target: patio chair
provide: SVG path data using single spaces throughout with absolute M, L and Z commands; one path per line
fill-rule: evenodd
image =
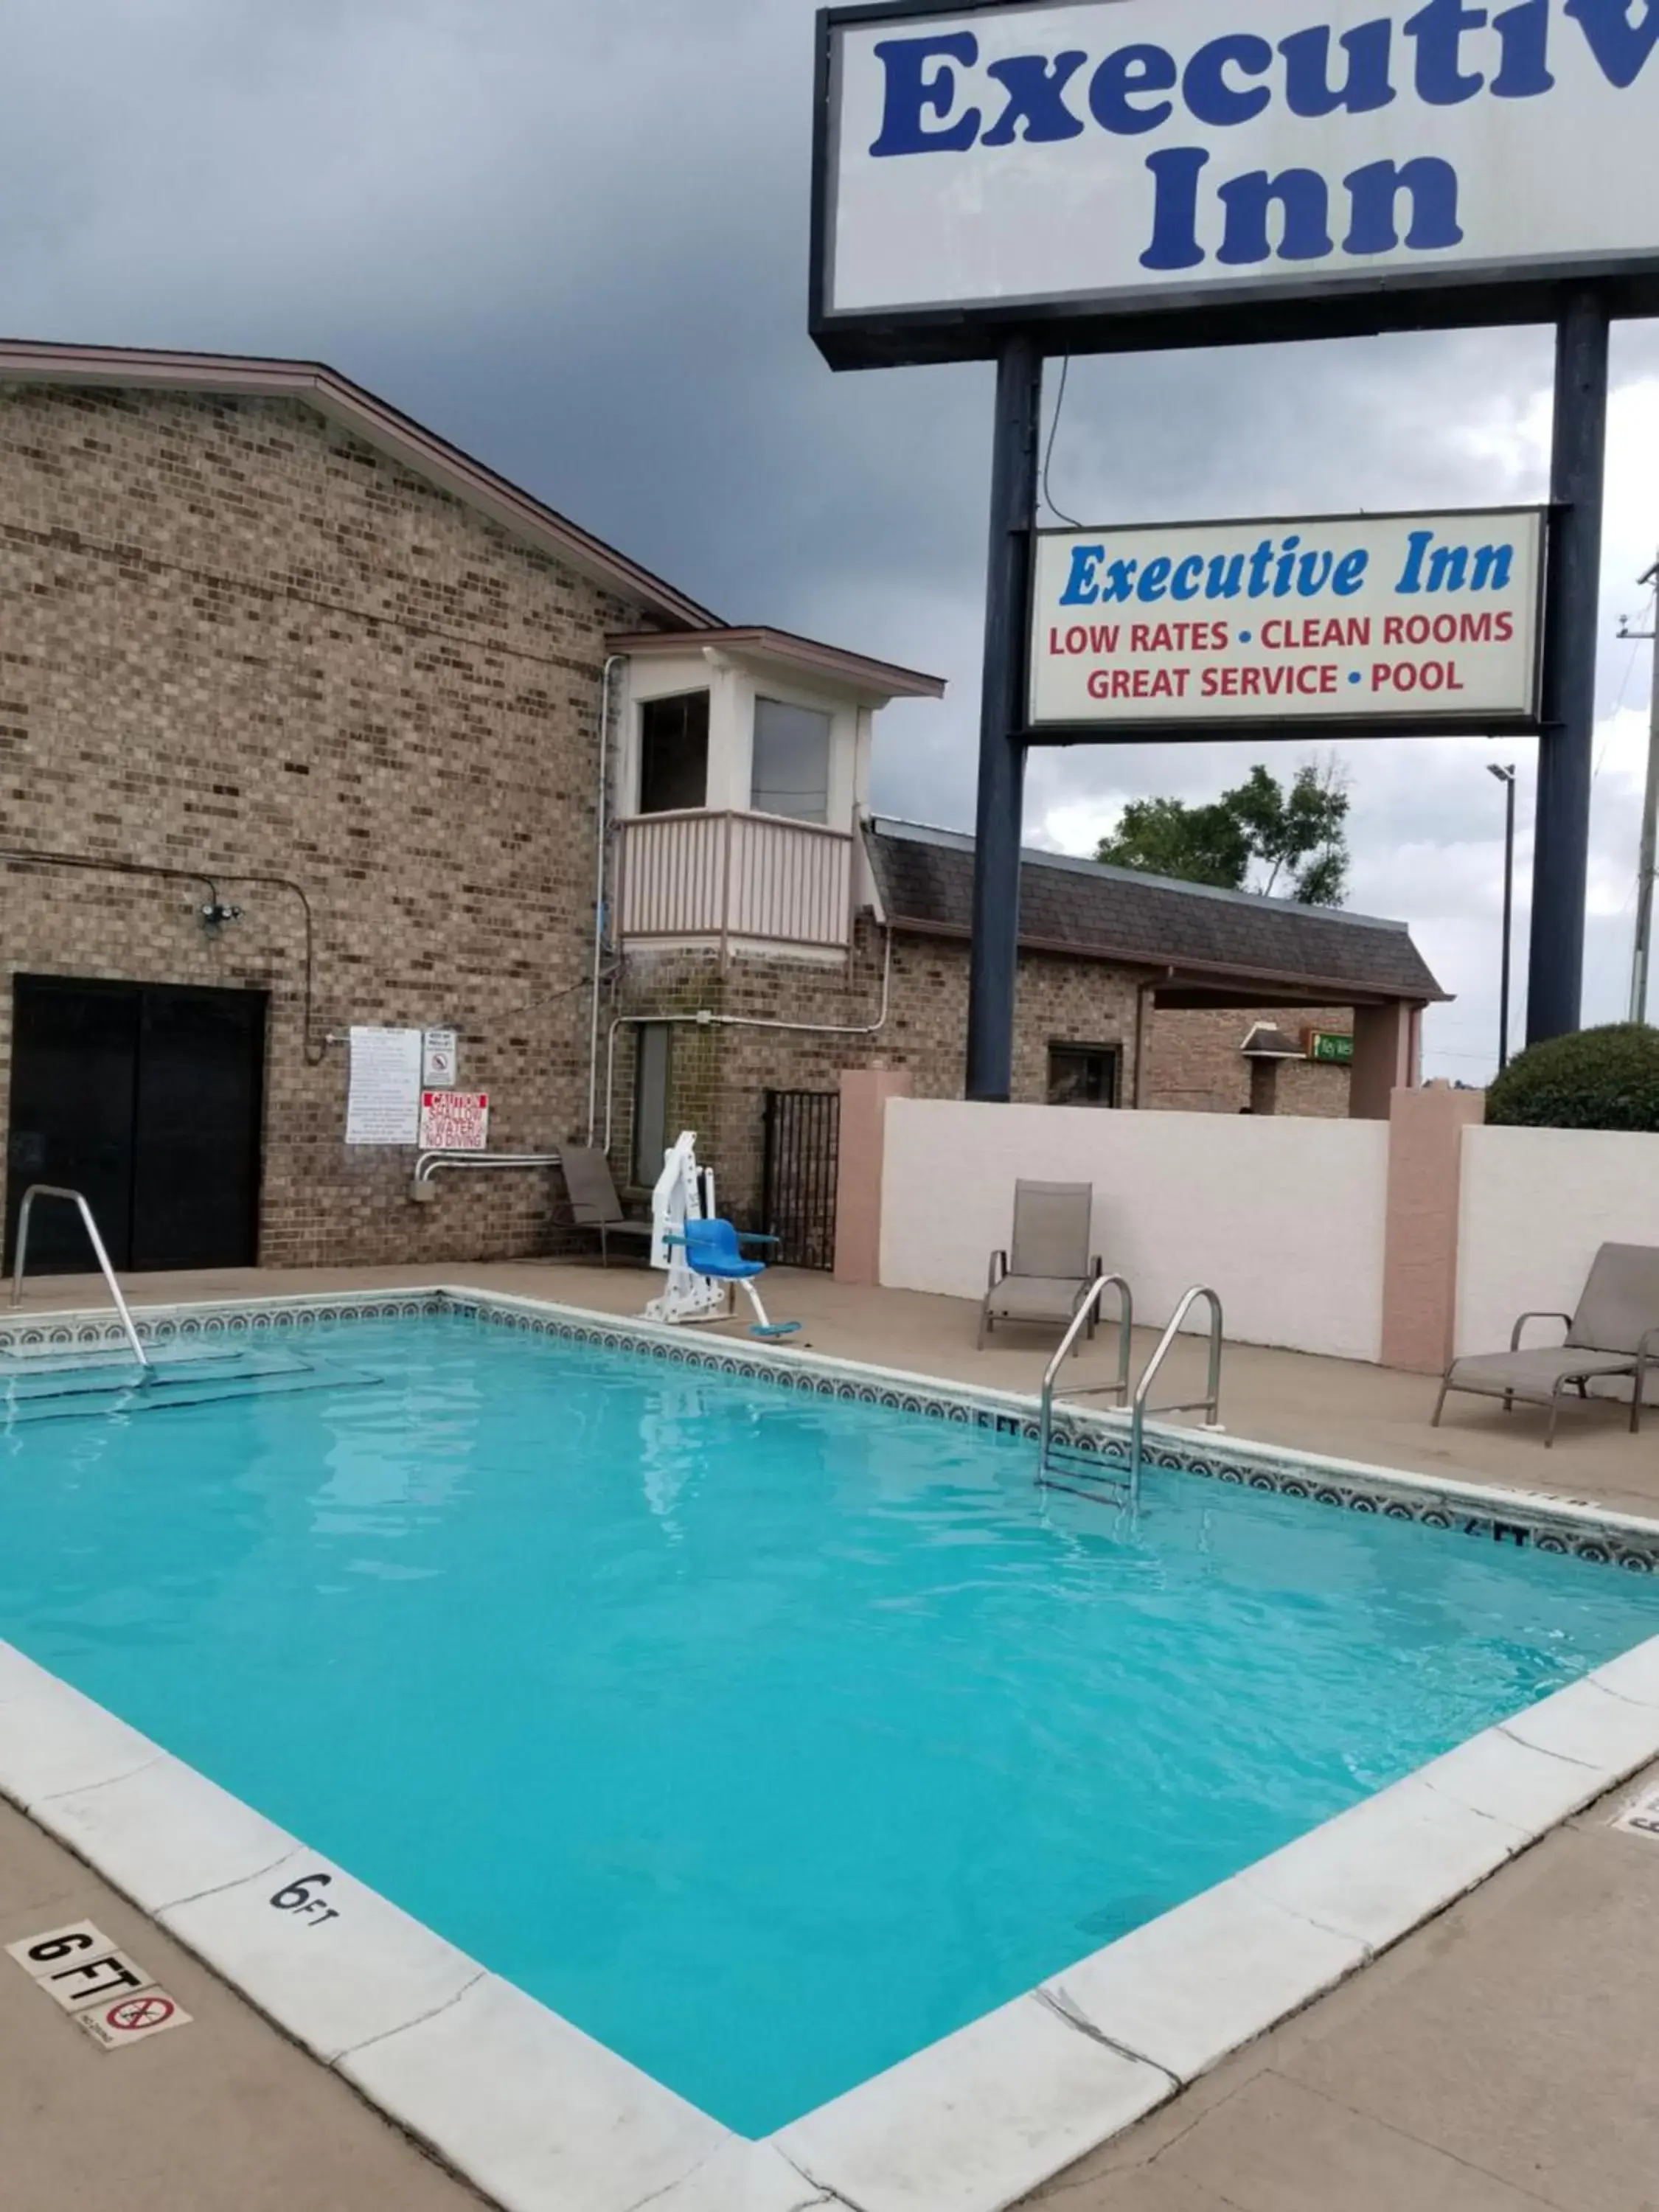
M 1514 1324 L 1509 1352 L 1455 1358 L 1447 1367 L 1431 1425 L 1438 1425 L 1447 1395 L 1452 1390 L 1501 1398 L 1508 1413 L 1517 1398 L 1550 1408 L 1544 1444 L 1553 1445 L 1563 1395 L 1571 1386 L 1581 1399 L 1588 1399 L 1587 1383 L 1595 1378 L 1631 1377 L 1633 1384 L 1629 1427 L 1632 1433 L 1639 1432 L 1647 1365 L 1659 1343 L 1659 1248 L 1607 1243 L 1596 1252 L 1575 1314 L 1533 1311 L 1522 1314 Z M 1559 1347 L 1522 1349 L 1520 1340 L 1524 1323 L 1540 1317 L 1566 1322 L 1565 1342 Z
M 978 1341 L 981 1349 L 998 1320 L 1068 1324 L 1102 1272 L 1101 1258 L 1088 1252 L 1094 1191 L 1090 1184 L 1017 1181 L 1011 1247 L 991 1255 L 988 1285 L 981 1311 Z M 1093 1336 L 1096 1318 L 1091 1315 L 1087 1333 Z
M 603 1266 L 608 1266 L 609 1243 L 613 1238 L 648 1254 L 653 1231 L 651 1220 L 632 1218 L 624 1212 L 604 1152 L 596 1147 L 562 1146 L 560 1162 L 566 1186 L 568 1224 L 598 1231 Z

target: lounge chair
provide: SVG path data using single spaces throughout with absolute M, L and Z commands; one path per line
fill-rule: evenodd
M 1045 1322 L 1067 1326 L 1102 1271 L 1101 1258 L 1089 1253 L 1093 1194 L 1091 1185 L 1019 1181 L 1015 1185 L 1013 1229 L 1010 1249 L 992 1254 L 988 1291 L 981 1307 L 978 1340 L 980 1349 L 998 1321 Z M 1092 1336 L 1096 1322 L 1091 1315 L 1087 1333 Z
M 597 1147 L 563 1146 L 559 1158 L 567 1190 L 568 1224 L 598 1231 L 603 1266 L 608 1266 L 609 1243 L 614 1239 L 648 1253 L 653 1231 L 651 1220 L 631 1218 L 623 1212 L 605 1153 Z
M 1431 1425 L 1437 1425 L 1449 1391 L 1500 1397 L 1510 1412 L 1517 1398 L 1549 1406 L 1545 1446 L 1553 1445 L 1562 1396 L 1571 1386 L 1583 1400 L 1592 1378 L 1621 1377 L 1633 1380 L 1629 1430 L 1639 1431 L 1647 1365 L 1659 1343 L 1659 1248 L 1607 1243 L 1599 1247 L 1575 1313 L 1531 1311 L 1520 1315 L 1513 1328 L 1509 1352 L 1453 1358 L 1446 1370 Z M 1520 1347 L 1524 1323 L 1542 1317 L 1566 1322 L 1566 1340 L 1560 1347 Z

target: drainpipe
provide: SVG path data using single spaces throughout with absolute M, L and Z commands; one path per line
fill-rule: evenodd
M 623 664 L 627 656 L 611 653 L 603 666 L 599 715 L 596 850 L 596 887 L 592 966 L 591 981 L 590 1058 L 587 1109 L 587 1143 L 592 1147 L 597 1122 L 599 1003 L 606 921 L 605 890 L 608 824 L 609 733 L 611 713 L 613 672 Z
M 1134 1025 L 1134 1064 L 1132 1087 L 1131 1104 L 1133 1110 L 1142 1107 L 1143 1079 L 1146 1033 L 1146 1016 L 1148 995 L 1157 986 L 1143 981 L 1137 986 Z

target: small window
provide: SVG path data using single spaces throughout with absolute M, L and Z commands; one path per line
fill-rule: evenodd
M 643 814 L 702 808 L 706 805 L 710 695 L 705 690 L 646 702 L 640 711 L 641 757 L 639 811 Z
M 827 821 L 832 717 L 830 714 L 759 696 L 756 701 L 750 805 L 756 811 L 822 824 Z
M 1114 1046 L 1090 1046 L 1051 1044 L 1048 1053 L 1048 1103 L 1053 1105 L 1110 1108 L 1116 1106 L 1120 1048 Z
M 672 1025 L 665 1023 L 640 1024 L 636 1030 L 636 1057 L 634 1097 L 632 1182 L 635 1187 L 653 1188 L 662 1170 L 666 1146 Z

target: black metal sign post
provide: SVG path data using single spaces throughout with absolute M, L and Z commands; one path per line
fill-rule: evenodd
M 998 358 L 993 455 L 967 1036 L 966 1096 L 970 1100 L 1006 1102 L 1010 1098 L 1017 974 L 1023 793 L 1026 760 L 1027 679 L 1042 368 L 1042 355 L 1033 334 L 1021 331 L 1008 337 Z
M 1609 328 L 1606 297 L 1588 288 L 1570 298 L 1557 324 L 1551 487 L 1554 512 L 1547 574 L 1542 644 L 1541 728 L 1539 735 L 1527 1020 L 1528 1044 L 1576 1030 L 1580 1026 L 1604 480 Z
M 1580 1026 L 1605 461 L 1609 319 L 1604 295 L 1588 286 L 1569 299 L 1557 323 L 1549 538 L 1541 631 L 1542 669 L 1526 1037 L 1530 1044 Z M 1036 520 L 1042 358 L 1034 333 L 1010 336 L 999 355 L 994 422 L 965 1090 L 969 1100 L 1003 1102 L 1010 1097 L 1016 1000 L 1022 800 L 1026 762 L 1032 541 Z M 1278 735 L 1302 734 L 1287 722 Z

